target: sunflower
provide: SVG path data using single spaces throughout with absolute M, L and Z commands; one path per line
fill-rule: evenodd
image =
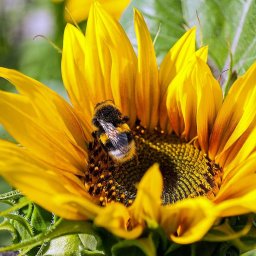
M 65 16 L 65 20 L 69 22 L 74 22 L 72 21 L 80 22 L 87 19 L 88 17 L 89 11 L 91 6 L 93 2 L 93 0 L 65 0 L 65 8 L 67 9 L 64 16 Z M 114 17 L 118 19 L 119 19 L 124 10 L 125 9 L 126 9 L 130 2 L 130 0 L 99 0 L 98 2 Z M 51 0 L 56 3 L 63 2 L 64 0 Z
M 93 220 L 96 225 L 104 228 L 121 238 L 132 239 L 140 237 L 146 227 L 162 227 L 169 238 L 177 243 L 186 244 L 200 240 L 214 224 L 217 220 L 223 217 L 243 214 L 256 211 L 256 193 L 255 170 L 256 163 L 255 140 L 256 110 L 254 106 L 256 99 L 256 64 L 252 65 L 249 70 L 234 83 L 227 96 L 223 99 L 221 87 L 207 65 L 207 46 L 195 50 L 195 28 L 188 30 L 170 50 L 158 68 L 153 45 L 148 29 L 142 16 L 136 9 L 134 13 L 135 30 L 138 44 L 138 52 L 137 56 L 121 25 L 107 13 L 99 4 L 95 2 L 90 11 L 85 35 L 69 23 L 65 28 L 62 58 L 62 77 L 72 105 L 67 102 L 43 84 L 16 71 L 4 68 L 0 68 L 0 76 L 14 85 L 19 93 L 0 92 L 0 120 L 6 129 L 20 144 L 0 140 L 0 172 L 5 179 L 37 204 L 65 219 L 74 220 Z M 136 147 L 136 157 L 121 163 L 115 162 L 102 147 L 97 137 L 93 136 L 95 128 L 92 124 L 95 105 L 110 99 L 124 116 L 130 117 L 128 122 Z

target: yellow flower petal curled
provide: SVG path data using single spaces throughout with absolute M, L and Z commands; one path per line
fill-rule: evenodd
M 177 135 L 184 137 L 188 140 L 190 140 L 197 136 L 201 147 L 206 153 L 208 146 L 209 134 L 212 128 L 216 116 L 221 104 L 222 98 L 221 88 L 213 77 L 207 65 L 199 57 L 194 57 L 181 74 L 178 74 L 168 88 L 167 97 L 167 109 L 172 127 Z M 208 95 L 207 99 L 204 95 Z
M 256 198 L 256 193 L 255 184 L 254 186 L 254 190 L 251 189 L 251 190 L 244 195 L 239 197 L 228 200 L 226 200 L 222 202 L 216 207 L 219 213 L 219 216 L 225 217 L 230 216 L 235 216 L 245 214 L 249 212 L 256 212 L 255 202 Z M 255 174 L 252 178 L 251 176 L 250 179 L 255 179 Z
M 230 168 L 224 173 L 223 178 L 222 185 L 218 194 L 214 200 L 215 203 L 221 202 L 230 199 L 234 198 L 238 198 L 255 189 L 255 169 L 254 169 L 256 162 L 256 153 L 253 153 L 250 157 L 242 162 L 241 162 L 236 166 L 232 168 L 228 167 Z M 235 185 L 239 183 L 239 186 Z
M 189 30 L 178 40 L 165 57 L 160 66 L 159 73 L 160 98 L 160 127 L 164 130 L 168 129 L 169 124 L 169 120 L 167 115 L 166 102 L 166 97 L 167 89 L 170 83 L 173 79 L 187 64 L 189 59 L 194 55 L 195 51 L 195 40 L 196 32 L 195 28 Z
M 236 156 L 239 152 L 242 146 L 250 135 L 255 130 L 256 120 L 256 110 L 254 106 L 256 98 L 256 64 L 253 64 L 247 72 L 234 83 L 227 96 L 217 117 L 211 137 L 211 143 L 209 151 L 210 156 L 216 158 L 219 163 L 226 165 L 231 162 L 235 163 L 244 159 L 237 159 Z M 250 154 L 251 150 L 255 150 L 256 143 L 254 143 L 249 151 L 242 157 L 246 158 Z M 232 158 L 229 158 L 230 154 Z
M 136 238 L 142 234 L 144 227 L 144 225 L 140 223 L 141 224 L 135 224 L 135 226 L 131 230 L 130 225 L 134 225 L 130 221 L 130 215 L 126 207 L 121 204 L 115 203 L 110 205 L 103 210 L 100 215 L 97 216 L 94 222 L 97 225 L 105 228 L 109 230 L 116 235 L 127 239 L 132 239 Z
M 192 81 L 197 84 L 197 91 L 198 95 L 197 106 L 196 121 L 198 140 L 199 143 L 204 152 L 207 152 L 208 148 L 210 132 L 212 131 L 213 125 L 217 114 L 220 108 L 222 101 L 222 92 L 220 87 L 216 80 L 213 77 L 210 70 L 200 58 L 197 58 L 197 67 L 198 67 L 195 71 L 194 77 L 192 77 Z M 206 94 L 209 97 L 205 97 Z
M 158 222 L 159 218 L 159 207 L 161 204 L 161 196 L 163 188 L 162 176 L 159 169 L 159 166 L 156 164 L 151 167 L 147 171 L 138 185 L 137 190 L 137 195 L 135 200 L 130 210 L 135 219 L 140 223 L 143 223 L 143 220 L 147 220 L 153 225 Z
M 205 235 L 216 219 L 217 213 L 215 209 L 213 204 L 208 200 L 204 198 L 197 198 L 193 199 L 187 199 L 183 201 L 179 202 L 174 205 L 163 207 L 161 214 L 162 215 L 161 224 L 164 228 L 166 232 L 171 238 L 175 242 L 181 244 L 187 244 L 192 243 L 201 239 Z

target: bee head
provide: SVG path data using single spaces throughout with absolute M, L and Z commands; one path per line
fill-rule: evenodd
M 96 127 L 100 128 L 101 126 L 99 122 L 99 120 L 106 122 L 111 123 L 115 126 L 118 126 L 122 121 L 122 115 L 121 113 L 113 103 L 112 101 L 108 100 L 97 104 L 95 108 L 94 115 L 94 119 L 93 117 L 92 122 Z

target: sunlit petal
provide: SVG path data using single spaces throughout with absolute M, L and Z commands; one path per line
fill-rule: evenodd
M 213 77 L 207 65 L 199 58 L 197 57 L 189 63 L 182 73 L 178 74 L 168 88 L 167 97 L 167 108 L 172 128 L 178 135 L 184 137 L 188 140 L 190 140 L 197 136 L 198 136 L 199 143 L 203 150 L 207 152 L 208 145 L 209 133 L 211 130 L 216 116 L 221 104 L 222 98 L 221 88 Z M 205 95 L 209 95 L 206 99 Z
M 134 224 L 130 222 L 130 216 L 128 210 L 125 206 L 121 204 L 116 203 L 108 206 L 104 209 L 102 210 L 101 214 L 96 217 L 94 221 L 95 224 L 99 226 L 103 227 L 109 230 L 116 235 L 127 239 L 132 239 L 136 238 L 143 233 L 144 225 L 142 224 L 135 225 L 130 231 L 129 229 L 129 225 L 133 225 Z
M 152 129 L 156 127 L 158 120 L 158 106 L 159 102 L 160 92 L 158 85 L 158 72 L 157 65 L 153 43 L 151 39 L 150 34 L 147 27 L 143 17 L 139 12 L 140 11 L 135 10 L 135 30 L 138 43 L 138 69 L 136 85 L 136 91 L 135 93 L 138 118 L 141 120 L 142 125 L 150 129 Z M 147 111 L 144 110 L 147 109 Z
M 74 19 L 77 22 L 79 22 L 86 19 L 88 16 L 90 8 L 93 3 L 93 0 L 66 0 L 66 7 L 68 10 L 65 14 L 65 19 L 69 22 L 73 22 Z M 119 19 L 121 15 L 124 10 L 128 5 L 130 2 L 130 0 L 98 0 L 98 2 L 102 4 L 103 8 L 108 11 L 111 15 L 117 19 Z
M 162 212 L 162 216 L 161 223 L 167 233 L 174 242 L 181 244 L 187 244 L 192 243 L 201 239 L 205 235 L 216 219 L 217 213 L 214 209 L 214 205 L 208 200 L 204 198 L 196 198 L 192 199 L 187 199 L 183 201 L 179 202 L 174 205 L 163 207 Z
M 195 51 L 195 28 L 192 28 L 185 33 L 175 44 L 170 50 L 164 59 L 160 66 L 159 73 L 160 98 L 160 127 L 164 130 L 168 130 L 169 122 L 167 114 L 166 103 L 166 97 L 167 89 L 170 83 L 173 79 L 187 64 L 190 58 L 194 55 Z
M 34 155 L 58 169 L 82 175 L 81 171 L 84 167 L 86 163 L 86 155 L 74 142 L 70 141 L 67 135 L 61 129 L 56 130 L 47 123 L 37 118 L 38 116 L 34 107 L 29 99 L 24 96 L 11 93 L 0 92 L 0 121 L 14 138 L 15 138 L 23 145 L 31 149 Z
M 0 140 L 0 161 L 1 175 L 11 184 L 23 193 L 28 196 L 28 198 L 42 206 L 46 209 L 62 217 L 69 219 L 84 219 L 87 217 L 81 214 L 81 212 L 77 211 L 77 208 L 70 204 L 63 205 L 60 200 L 56 200 L 56 196 L 65 198 L 68 195 L 72 195 L 76 197 L 83 197 L 85 202 L 89 201 L 89 196 L 84 190 L 81 181 L 79 182 L 72 180 L 58 172 L 50 169 L 43 163 L 30 156 L 30 154 L 26 149 L 17 146 L 11 143 Z M 86 204 L 84 204 L 85 208 Z
M 90 100 L 91 96 L 90 91 L 86 89 L 88 82 L 84 71 L 85 69 L 85 53 L 84 49 L 85 45 L 85 38 L 83 34 L 72 25 L 68 24 L 65 29 L 64 36 L 61 67 L 62 69 L 62 76 L 64 84 L 69 96 L 72 103 L 76 109 L 80 117 L 83 122 L 85 129 L 86 138 L 88 139 L 92 136 L 90 134 L 92 130 L 91 123 L 87 121 L 91 119 L 93 108 L 92 102 Z M 88 91 L 88 94 L 83 92 Z
M 145 219 L 149 221 L 157 223 L 159 219 L 159 207 L 161 204 L 161 197 L 163 186 L 162 176 L 159 169 L 159 166 L 156 164 L 150 167 L 138 185 L 137 190 L 137 195 L 135 201 L 131 207 L 131 211 L 135 219 L 141 224 Z
M 210 148 L 209 153 L 211 158 L 215 158 L 217 162 L 224 166 L 233 161 L 239 162 L 244 159 L 237 159 L 236 156 L 240 150 L 241 147 L 250 135 L 255 130 L 256 118 L 256 110 L 255 106 L 256 96 L 256 64 L 254 64 L 247 72 L 234 83 L 227 96 L 216 119 L 211 137 Z M 243 157 L 246 158 L 250 153 L 250 149 Z M 255 150 L 256 145 L 254 140 L 254 148 L 252 145 L 251 150 Z M 227 157 L 232 154 L 232 159 Z

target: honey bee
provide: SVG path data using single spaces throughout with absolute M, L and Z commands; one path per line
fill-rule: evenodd
M 102 147 L 108 154 L 114 162 L 121 163 L 131 160 L 135 157 L 136 153 L 135 142 L 131 131 L 127 123 L 129 119 L 127 116 L 123 116 L 117 107 L 113 103 L 111 100 L 106 100 L 96 105 L 94 111 L 94 116 L 92 120 L 93 125 L 95 126 L 97 130 L 94 133 L 100 143 Z

